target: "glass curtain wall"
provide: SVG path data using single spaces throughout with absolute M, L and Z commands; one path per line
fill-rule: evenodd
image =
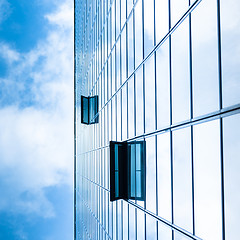
M 240 2 L 235 0 L 75 0 L 75 140 L 75 240 L 93 239 L 132 240 L 150 239 L 177 240 L 197 239 L 214 240 L 239 240 L 238 225 L 240 213 L 240 98 Z M 146 140 L 146 201 L 130 200 L 118 200 L 110 203 L 110 141 L 137 141 Z M 98 123 L 89 125 L 81 124 L 81 95 L 89 97 L 98 95 Z

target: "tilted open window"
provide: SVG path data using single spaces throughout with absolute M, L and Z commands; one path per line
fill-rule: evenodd
M 123 142 L 115 142 L 111 141 L 110 144 L 110 201 L 121 199 L 145 200 L 146 192 L 146 146 L 145 141 Z
M 86 124 L 91 124 L 98 123 L 98 114 L 97 116 L 98 110 L 98 96 L 88 97 L 81 96 L 81 107 L 82 105 L 81 112 L 81 123 Z

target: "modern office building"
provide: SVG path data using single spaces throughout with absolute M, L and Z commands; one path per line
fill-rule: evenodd
M 240 2 L 235 0 L 75 0 L 75 240 L 93 239 L 132 240 L 136 239 L 181 240 L 193 239 L 220 240 L 239 240 L 240 194 L 240 28 Z M 139 154 L 135 154 L 135 163 L 131 162 L 133 153 L 142 147 L 141 163 L 143 168 L 137 170 Z M 119 164 L 119 169 L 112 167 L 113 160 Z M 137 173 L 141 169 L 143 175 L 138 179 Z M 126 171 L 121 179 L 119 171 Z M 143 194 L 138 196 L 133 191 L 139 191 Z M 130 167 L 136 170 L 133 177 Z M 121 159 L 117 152 L 123 150 Z M 123 161 L 131 161 L 123 166 Z M 112 183 L 117 184 L 113 190 Z

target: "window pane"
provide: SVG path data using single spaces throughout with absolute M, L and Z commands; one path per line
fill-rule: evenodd
M 207 123 L 201 124 L 194 126 L 194 144 L 193 142 L 194 150 L 194 164 L 195 202 L 195 231 L 197 236 L 204 239 L 208 240 L 214 239 L 218 240 L 222 239 L 221 232 L 222 232 L 221 225 L 221 192 L 220 159 L 220 149 L 219 142 L 220 144 L 219 127 L 219 120 L 215 120 Z
M 143 113 L 143 68 L 141 67 L 137 72 L 135 76 L 136 86 L 136 135 L 144 134 L 143 133 Z
M 126 81 L 126 62 L 127 64 L 126 59 L 126 27 L 125 27 L 122 33 L 121 38 L 121 84 Z
M 133 4 L 133 0 L 127 0 L 127 15 L 129 15 L 131 10 L 132 10 Z
M 131 173 L 130 171 L 131 179 L 131 185 L 130 183 L 131 189 L 131 197 L 135 197 L 136 195 L 136 157 L 135 159 L 136 153 L 135 148 L 135 144 L 131 144 L 130 147 L 131 151 L 130 156 L 131 154 L 131 160 L 130 158 L 131 164 Z
M 188 2 L 190 1 L 182 0 L 171 0 L 171 26 L 172 28 L 183 15 L 188 8 Z
M 134 47 L 133 43 L 134 39 L 132 38 L 134 38 L 133 25 L 133 13 L 128 21 L 127 25 L 128 29 L 128 53 L 127 51 L 128 57 L 128 76 L 133 72 L 134 68 Z
M 240 2 L 237 0 L 221 1 L 221 22 L 222 44 L 222 66 L 223 88 L 223 103 L 224 107 L 230 106 L 236 104 L 240 103 L 240 83 L 239 79 L 240 73 L 240 60 L 239 56 L 240 50 L 240 44 L 239 40 L 240 36 L 240 30 L 239 26 L 240 22 L 240 14 L 239 16 L 240 8 Z
M 183 128 L 185 129 L 178 130 L 173 132 L 173 182 L 174 194 L 173 192 L 174 200 L 174 223 L 179 226 L 191 232 L 192 232 L 192 189 L 191 158 L 191 135 L 190 128 Z
M 153 48 L 154 44 L 154 0 L 144 0 L 144 58 L 150 53 Z
M 122 89 L 122 139 L 125 140 L 126 140 L 127 136 L 127 93 L 126 89 L 127 91 L 126 84 Z
M 223 124 L 224 122 L 224 164 L 225 174 L 224 172 L 225 180 L 225 217 L 226 235 L 226 239 L 237 240 L 239 237 L 238 229 L 239 227 L 240 205 L 239 206 L 240 200 L 240 193 L 239 189 L 240 183 L 240 163 L 239 159 L 240 153 L 240 129 L 239 125 L 240 121 L 240 114 L 233 116 L 225 118 Z
M 172 107 L 173 111 L 172 115 L 173 119 L 173 123 L 183 121 L 189 119 L 190 104 L 189 99 L 190 101 L 190 92 L 189 69 L 189 32 L 188 17 L 175 31 L 172 36 L 172 97 Z
M 143 54 L 142 37 L 142 1 L 138 1 L 135 8 L 135 23 L 138 23 L 136 24 L 135 25 L 135 67 L 137 67 L 141 62 L 143 58 Z
M 122 0 L 124 1 L 120 1 L 121 7 L 121 28 L 122 28 L 126 20 L 126 0 Z
M 219 97 L 218 70 L 217 27 L 217 7 L 216 5 L 217 1 L 202 1 L 198 6 L 192 13 L 192 53 L 193 61 L 192 59 L 193 75 L 193 99 L 194 105 L 193 107 L 194 117 L 218 110 L 219 104 Z
M 151 137 L 146 139 L 146 208 L 151 211 L 155 213 L 156 211 L 156 170 L 155 143 L 155 137 Z
M 158 193 L 158 215 L 168 220 L 169 221 L 171 221 L 171 168 L 170 147 L 170 134 L 168 131 L 167 133 L 161 134 L 157 136 L 157 161 Z
M 118 171 L 115 171 L 115 197 L 119 197 L 119 176 Z
M 133 206 L 129 204 L 129 239 L 135 239 L 135 207 L 133 207 Z
M 155 0 L 155 13 L 156 31 L 156 44 L 167 34 L 169 26 L 168 23 L 168 0 Z
M 137 239 L 140 240 L 145 240 L 145 236 L 144 231 L 145 233 L 144 218 L 144 212 L 140 210 L 138 210 L 137 213 Z
M 169 68 L 169 45 L 168 40 L 157 50 L 156 55 L 156 72 L 157 104 L 157 129 L 168 126 L 170 122 L 170 89 Z
M 168 227 L 166 227 L 166 225 L 160 222 L 158 222 L 158 239 L 160 240 L 164 239 L 165 240 L 172 240 L 172 230 Z
M 152 217 L 148 215 L 146 217 L 146 239 L 148 240 L 152 240 L 157 239 L 157 233 L 156 228 L 157 224 L 156 220 Z
M 134 135 L 135 130 L 134 127 L 135 127 L 134 124 L 134 80 L 132 77 L 128 82 L 128 137 L 133 137 Z
M 127 204 L 124 200 L 123 203 L 123 239 L 128 239 L 128 223 L 129 225 L 128 220 L 128 202 Z
M 146 125 L 145 132 L 155 131 L 155 82 L 154 63 L 154 56 L 153 56 L 146 62 L 145 67 L 145 123 Z
M 83 107 L 81 108 L 82 114 L 82 123 L 87 123 L 89 122 L 88 115 L 89 106 L 88 105 L 88 99 L 87 97 L 83 97 L 83 95 L 81 99 L 82 101 L 81 106 Z

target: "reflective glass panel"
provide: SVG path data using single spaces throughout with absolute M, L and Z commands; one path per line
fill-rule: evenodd
M 223 125 L 224 129 L 223 133 L 224 139 L 223 144 L 224 142 L 224 174 L 225 180 L 224 184 L 225 190 L 225 217 L 226 235 L 226 239 L 237 240 L 239 236 L 238 229 L 239 225 L 238 224 L 240 213 L 240 193 L 239 189 L 240 183 L 240 163 L 239 159 L 240 153 L 240 129 L 239 125 L 240 121 L 240 114 L 228 117 L 223 120 Z

